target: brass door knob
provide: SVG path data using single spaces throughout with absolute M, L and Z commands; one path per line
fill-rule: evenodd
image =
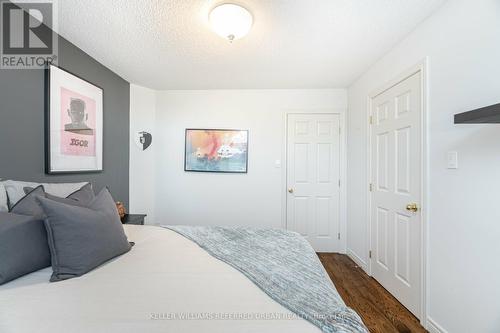
M 293 193 L 294 192 L 293 188 L 289 188 L 288 191 L 289 193 Z
M 411 203 L 406 206 L 406 210 L 413 212 L 417 212 L 418 210 L 418 205 L 415 203 Z

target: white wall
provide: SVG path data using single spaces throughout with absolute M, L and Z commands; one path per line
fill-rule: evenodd
M 450 0 L 395 48 L 378 62 L 349 89 L 348 186 L 348 251 L 366 264 L 368 248 L 367 239 L 367 218 L 365 210 L 367 190 L 366 164 L 366 110 L 367 96 L 373 91 L 428 56 L 429 98 L 428 106 L 430 147 L 429 156 L 429 239 L 429 301 L 428 316 L 433 323 L 450 332 L 500 332 L 500 205 L 500 128 L 496 125 L 453 125 L 453 114 L 500 102 L 500 2 L 496 0 Z M 446 170 L 446 151 L 459 151 L 459 170 Z
M 154 191 L 155 181 L 154 177 L 155 173 L 155 156 L 156 144 L 155 131 L 156 95 L 155 91 L 132 84 L 130 86 L 130 186 L 130 203 L 128 208 L 129 212 L 137 214 L 148 214 L 144 223 L 151 224 L 155 222 L 155 195 Z M 135 144 L 135 134 L 141 131 L 145 131 L 153 134 L 153 143 L 147 150 L 143 151 Z
M 284 168 L 284 137 L 285 115 L 287 111 L 303 112 L 328 111 L 344 112 L 347 106 L 347 91 L 342 90 L 217 90 L 195 91 L 165 91 L 157 93 L 156 138 L 157 157 L 156 162 L 156 217 L 159 222 L 169 224 L 214 225 L 246 225 L 278 228 L 282 226 L 282 195 L 284 188 L 282 181 L 282 169 L 275 167 L 275 160 L 281 160 Z M 249 130 L 249 157 L 248 174 L 225 174 L 184 172 L 184 132 L 186 128 L 232 128 Z

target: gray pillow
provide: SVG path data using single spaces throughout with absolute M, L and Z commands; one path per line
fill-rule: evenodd
M 45 227 L 43 221 L 32 217 L 3 212 L 0 215 L 0 285 L 24 275 L 49 266 L 51 262 L 50 254 Z
M 25 196 L 24 187 L 30 187 L 34 188 L 43 184 L 45 192 L 55 195 L 59 197 L 66 197 L 82 187 L 87 184 L 87 182 L 77 183 L 39 183 L 27 182 L 10 180 L 2 181 L 7 193 L 9 203 L 9 207 L 11 207 L 17 203 L 21 199 Z
M 7 193 L 5 188 L 2 182 L 0 182 L 0 212 L 6 212 L 9 210 Z
M 129 251 L 131 247 L 124 232 L 115 203 L 107 188 L 103 188 L 87 208 L 68 205 L 45 198 L 37 197 L 47 217 L 45 223 L 51 255 L 53 272 L 50 282 L 63 280 L 81 276 L 107 261 Z
M 43 220 L 45 215 L 43 210 L 36 199 L 37 196 L 45 196 L 44 187 L 41 185 L 27 193 L 27 195 L 20 200 L 11 208 L 10 212 L 13 213 L 23 215 L 32 216 Z
M 70 194 L 66 198 L 62 198 L 45 192 L 45 197 L 50 199 L 56 201 L 73 205 L 85 207 L 89 205 L 91 201 L 95 198 L 95 195 L 91 183 L 87 183 L 86 185 Z M 24 191 L 26 195 L 30 194 L 35 188 L 29 187 L 24 187 Z
M 32 216 L 39 218 L 43 220 L 45 218 L 45 214 L 42 208 L 36 198 L 38 196 L 45 197 L 57 202 L 64 203 L 69 205 L 87 207 L 95 197 L 90 183 L 89 183 L 66 198 L 62 198 L 49 194 L 44 191 L 44 186 L 40 185 L 35 188 L 25 187 L 24 190 L 26 195 L 13 206 L 10 211 L 11 212 L 16 214 Z

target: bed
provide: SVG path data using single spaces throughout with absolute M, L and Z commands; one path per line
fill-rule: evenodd
M 123 225 L 128 237 L 136 243 L 132 251 L 105 264 L 82 277 L 55 283 L 48 282 L 51 274 L 50 267 L 25 276 L 0 286 L 0 333 L 61 332 L 261 332 L 319 333 L 320 329 L 304 319 L 294 317 L 293 313 L 273 300 L 237 270 L 213 257 L 193 242 L 171 230 L 153 226 Z M 192 316 L 189 320 L 181 316 Z
M 95 194 L 91 183 L 65 183 L 43 184 L 7 180 L 0 184 L 0 241 L 0 333 L 37 332 L 278 332 L 368 332 L 359 315 L 345 305 L 311 246 L 300 234 L 285 230 L 268 228 L 200 226 L 153 226 L 121 225 L 115 202 L 107 187 Z

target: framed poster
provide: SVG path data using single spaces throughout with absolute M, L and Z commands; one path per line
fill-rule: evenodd
M 99 87 L 59 67 L 50 64 L 46 69 L 46 174 L 101 172 L 103 168 L 103 90 Z
M 248 163 L 248 130 L 216 129 L 186 129 L 185 134 L 185 171 L 204 172 L 239 173 L 247 173 Z

